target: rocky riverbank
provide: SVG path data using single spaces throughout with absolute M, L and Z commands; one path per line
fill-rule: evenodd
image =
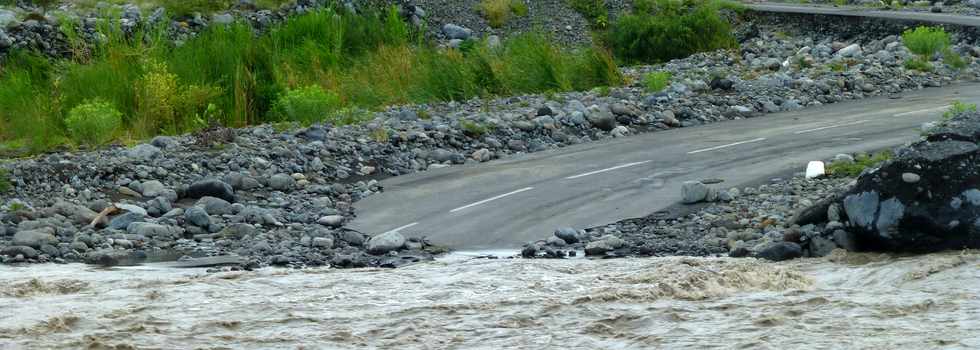
M 541 151 L 573 144 L 652 131 L 748 117 L 974 79 L 980 67 L 976 60 L 962 71 L 937 63 L 935 72 L 906 71 L 901 62 L 911 55 L 894 33 L 866 31 L 856 37 L 810 36 L 800 29 L 749 22 L 740 27 L 741 50 L 699 54 L 662 65 L 623 69 L 635 84 L 623 88 L 396 107 L 369 116 L 371 121 L 357 126 L 335 127 L 323 124 L 297 130 L 270 125 L 238 130 L 215 128 L 179 137 L 160 137 L 133 147 L 116 146 L 97 151 L 68 151 L 0 164 L 12 185 L 0 203 L 0 253 L 4 262 L 84 261 L 111 264 L 166 256 L 236 254 L 249 258 L 249 265 L 395 266 L 425 259 L 439 251 L 423 240 L 407 240 L 398 233 L 360 233 L 345 229 L 343 224 L 356 214 L 350 209 L 353 202 L 382 190 L 377 179 L 457 164 L 489 161 L 516 153 Z M 656 70 L 671 71 L 674 82 L 662 92 L 646 91 L 641 85 L 643 73 Z M 972 38 L 956 37 L 956 49 L 967 55 L 980 55 Z M 720 253 L 721 245 L 685 248 L 693 254 Z
M 634 256 L 643 257 L 686 256 L 730 256 L 735 257 L 754 256 L 778 261 L 804 256 L 825 256 L 836 248 L 835 243 L 822 240 L 824 226 L 811 224 L 799 225 L 793 222 L 797 213 L 828 197 L 847 189 L 854 179 L 847 177 L 807 179 L 800 173 L 788 179 L 775 178 L 759 186 L 725 189 L 723 183 L 709 186 L 720 194 L 713 202 L 693 209 L 684 207 L 674 208 L 679 211 L 694 211 L 674 217 L 670 211 L 654 213 L 646 217 L 626 220 L 603 226 L 579 230 L 571 228 L 558 228 L 552 237 L 525 245 L 521 256 L 535 258 L 561 258 L 583 254 L 590 257 L 609 258 Z

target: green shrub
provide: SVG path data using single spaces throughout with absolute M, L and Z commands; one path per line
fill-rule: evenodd
M 274 119 L 281 121 L 294 121 L 309 124 L 323 120 L 340 107 L 340 98 L 334 93 L 326 91 L 320 86 L 312 85 L 288 91 L 279 98 L 274 105 L 270 113 L 272 114 Z
M 691 0 L 683 2 L 671 0 L 636 0 L 634 11 L 614 23 L 606 37 L 606 41 L 617 57 L 629 63 L 638 62 L 653 63 L 686 57 L 694 53 L 736 47 L 736 41 L 732 34 L 731 24 L 721 16 L 720 10 L 727 5 L 715 0 Z
M 968 65 L 967 61 L 960 55 L 952 50 L 948 48 L 943 51 L 943 55 L 944 63 L 949 66 L 955 69 L 965 69 Z
M 902 35 L 903 42 L 910 51 L 920 56 L 923 60 L 928 62 L 932 56 L 950 46 L 950 36 L 940 27 L 932 27 L 920 26 L 913 29 L 906 30 Z
M 925 72 L 932 72 L 933 68 L 932 64 L 924 60 L 916 58 L 905 60 L 904 67 L 910 70 L 915 70 Z
M 114 137 L 114 133 L 122 124 L 122 113 L 117 110 L 111 103 L 103 100 L 92 100 L 72 108 L 65 120 L 65 124 L 73 140 L 80 143 L 91 145 L 98 145 L 106 143 Z
M 855 157 L 855 161 L 851 163 L 839 162 L 834 162 L 827 167 L 827 173 L 832 176 L 851 177 L 855 177 L 861 174 L 865 169 L 877 166 L 881 163 L 891 159 L 894 155 L 889 151 L 883 151 L 873 155 L 861 154 Z
M 968 112 L 977 112 L 977 104 L 967 104 L 960 101 L 954 101 L 952 105 L 949 110 L 945 111 L 943 115 L 943 119 L 948 120 L 960 114 Z
M 172 14 L 178 17 L 183 17 L 190 16 L 196 13 L 208 14 L 210 13 L 227 9 L 231 5 L 231 1 L 227 0 L 161 0 L 160 4 L 168 10 Z
M 667 87 L 670 83 L 672 76 L 671 72 L 662 71 L 657 72 L 653 72 L 647 73 L 644 77 L 644 86 L 648 92 L 657 92 L 661 91 Z

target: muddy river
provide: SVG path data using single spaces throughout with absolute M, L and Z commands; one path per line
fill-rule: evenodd
M 546 260 L 478 259 L 462 254 L 395 270 L 265 269 L 257 271 L 209 273 L 201 269 L 177 269 L 146 266 L 107 269 L 78 265 L 0 266 L 0 349 L 333 349 L 356 348 L 443 349 L 563 348 L 568 349 L 738 348 L 765 349 L 957 349 L 980 348 L 980 252 L 967 251 L 898 258 L 886 255 L 835 252 L 831 257 L 775 264 L 746 259 L 708 258 L 669 258 L 601 260 Z

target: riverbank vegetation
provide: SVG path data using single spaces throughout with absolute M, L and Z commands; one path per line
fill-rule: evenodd
M 441 49 L 427 42 L 392 9 L 357 15 L 330 8 L 292 18 L 257 38 L 247 24 L 216 25 L 178 47 L 166 38 L 164 28 L 146 28 L 132 37 L 107 24 L 103 31 L 107 39 L 91 49 L 91 54 L 54 62 L 30 52 L 13 53 L 0 75 L 0 140 L 10 147 L 36 152 L 62 145 L 97 145 L 112 141 L 144 139 L 159 134 L 177 134 L 201 128 L 215 121 L 232 128 L 269 122 L 293 121 L 307 123 L 316 121 L 357 122 L 356 118 L 333 118 L 352 109 L 377 109 L 388 105 L 469 99 L 473 97 L 580 90 L 620 84 L 623 78 L 608 51 L 596 47 L 560 48 L 545 35 L 533 33 L 516 36 L 492 48 L 487 42 L 475 42 L 457 49 Z M 88 124 L 77 116 L 98 112 L 111 116 Z M 91 136 L 90 130 L 97 130 L 110 136 Z

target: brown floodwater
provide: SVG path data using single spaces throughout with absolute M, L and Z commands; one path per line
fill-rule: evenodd
M 565 349 L 739 348 L 754 349 L 980 349 L 980 252 L 966 251 L 897 258 L 886 255 L 836 252 L 828 258 L 769 263 L 746 259 L 710 258 L 661 258 L 605 260 L 559 260 L 475 259 L 463 254 L 394 270 L 275 269 L 222 273 L 143 266 L 109 269 L 78 265 L 0 266 L 0 349 L 332 349 L 355 348 L 446 349 L 560 348 Z

